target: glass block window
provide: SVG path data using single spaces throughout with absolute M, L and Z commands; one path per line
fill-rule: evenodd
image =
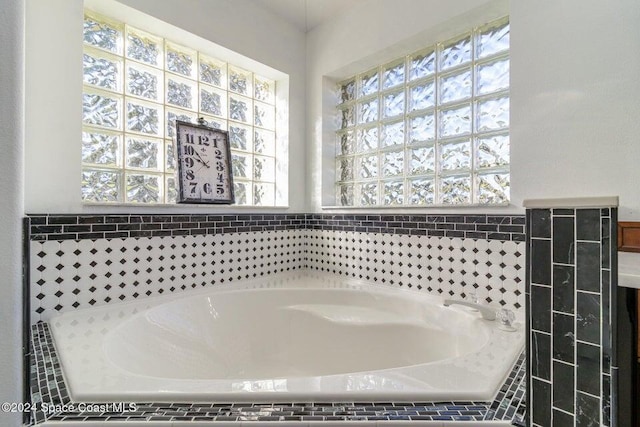
M 344 206 L 398 206 L 504 204 L 510 199 L 509 109 L 509 18 L 503 18 L 446 41 L 442 42 L 344 80 L 338 86 L 339 103 L 337 107 L 338 126 L 336 156 L 337 204 Z
M 84 19 L 82 173 L 82 201 L 96 203 L 133 203 L 152 204 L 175 203 L 176 195 L 174 139 L 176 119 L 196 123 L 199 117 L 203 117 L 207 125 L 228 131 L 232 148 L 232 164 L 234 176 L 236 204 L 272 206 L 276 205 L 276 186 L 275 81 L 159 36 L 87 11 Z

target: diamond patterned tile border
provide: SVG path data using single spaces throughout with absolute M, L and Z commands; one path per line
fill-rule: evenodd
M 134 299 L 298 268 L 308 268 L 423 290 L 441 295 L 464 297 L 473 294 L 487 302 L 518 310 L 523 308 L 524 252 L 523 216 L 460 215 L 383 215 L 249 214 L 242 215 L 29 215 L 31 305 L 33 322 L 48 319 L 51 315 L 69 310 Z
M 359 279 L 427 292 L 441 296 L 465 299 L 473 294 L 481 301 L 515 310 L 524 310 L 525 242 L 483 240 L 374 233 L 349 232 L 325 230 L 308 230 L 305 239 L 305 268 Z
M 83 240 L 63 240 L 31 241 L 30 253 L 42 255 L 31 256 L 30 265 L 32 323 L 47 319 L 56 314 L 67 311 L 164 294 L 181 292 L 185 290 L 263 276 L 273 273 L 299 269 L 303 267 L 304 244 L 304 230 L 289 230 L 200 235 Z

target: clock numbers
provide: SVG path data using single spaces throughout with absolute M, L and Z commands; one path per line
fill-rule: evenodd
M 231 172 L 231 166 L 229 162 L 229 146 L 227 132 L 214 129 L 210 129 L 203 126 L 195 126 L 184 123 L 180 123 L 178 134 L 178 142 L 181 185 L 181 201 L 190 201 L 200 203 L 210 202 L 215 203 L 233 203 L 233 188 Z

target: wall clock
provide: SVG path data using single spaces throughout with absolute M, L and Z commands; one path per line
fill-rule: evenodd
M 188 122 L 176 121 L 177 178 L 179 185 L 177 203 L 228 204 L 234 204 L 234 193 L 228 132 L 203 125 L 203 119 L 198 119 L 199 124 L 193 124 Z

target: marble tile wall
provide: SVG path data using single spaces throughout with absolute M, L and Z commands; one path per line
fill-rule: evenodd
M 613 299 L 617 280 L 615 232 L 617 209 L 613 208 L 596 209 L 527 209 L 528 260 L 526 288 L 530 331 L 528 339 L 530 376 L 529 414 L 532 426 L 611 426 L 611 400 L 614 393 L 612 375 L 616 367 L 612 364 L 614 353 L 613 328 L 615 317 Z

